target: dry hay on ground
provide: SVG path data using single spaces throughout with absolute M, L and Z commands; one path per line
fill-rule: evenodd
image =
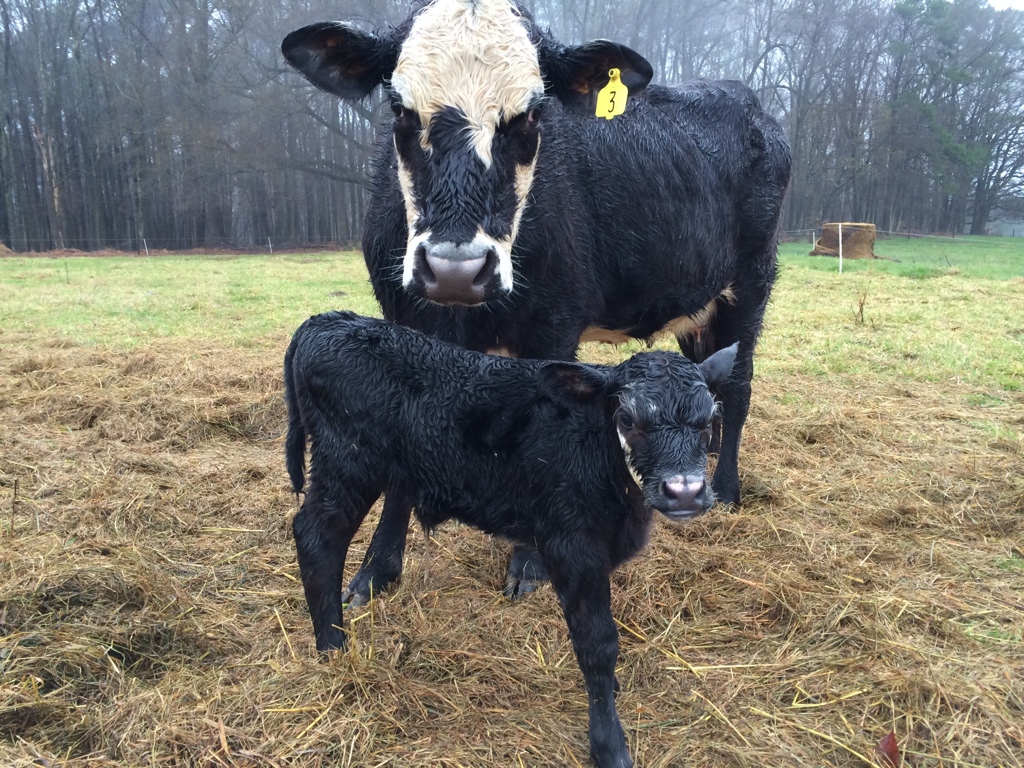
M 351 615 L 352 649 L 327 664 L 317 664 L 287 525 L 294 508 L 282 463 L 279 361 L 286 339 L 255 351 L 158 342 L 126 353 L 6 335 L 0 362 L 0 604 L 0 764 L 7 766 L 586 766 L 585 693 L 562 618 L 549 587 L 515 605 L 498 598 L 507 548 L 465 528 L 444 527 L 430 545 L 411 535 L 405 581 L 396 592 Z M 865 381 L 840 392 L 808 377 L 758 381 L 742 460 L 748 505 L 739 513 L 716 511 L 686 526 L 656 525 L 649 552 L 614 575 L 613 608 L 622 628 L 619 710 L 640 766 L 849 766 L 877 764 L 874 746 L 892 729 L 911 766 L 1019 766 L 1024 764 L 1024 574 L 1021 570 L 1024 460 L 1021 444 L 973 425 L 998 419 L 1020 432 L 1022 403 L 973 410 L 955 384 L 915 385 L 913 392 Z M 368 520 L 350 560 L 358 563 L 373 526 Z M 790 392 L 802 392 L 815 406 L 792 404 Z
M 873 248 L 876 238 L 876 228 L 874 224 L 868 223 L 824 223 L 822 229 L 822 236 L 818 240 L 809 255 L 821 255 L 839 257 L 840 231 L 841 226 L 842 240 L 842 254 L 844 258 L 855 259 L 870 259 L 879 258 L 873 253 Z

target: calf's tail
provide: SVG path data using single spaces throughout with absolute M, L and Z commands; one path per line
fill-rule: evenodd
M 298 495 L 303 489 L 305 482 L 305 467 L 306 431 L 302 419 L 296 390 L 293 363 L 299 339 L 303 329 L 301 327 L 294 335 L 285 355 L 284 366 L 284 385 L 288 419 L 285 453 L 287 471 L 291 480 L 293 492 Z

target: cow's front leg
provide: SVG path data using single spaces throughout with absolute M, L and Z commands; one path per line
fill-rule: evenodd
M 381 516 L 360 568 L 350 582 L 343 596 L 343 601 L 351 608 L 367 604 L 373 597 L 386 591 L 396 584 L 401 576 L 412 504 L 401 494 L 386 494 Z
M 597 768 L 632 768 L 633 762 L 629 754 L 624 733 L 615 706 L 616 677 L 615 668 L 618 652 L 618 634 L 611 612 L 608 570 L 597 567 L 584 568 L 548 557 L 549 572 L 565 616 L 576 656 L 586 684 L 589 707 L 589 739 L 591 756 Z
M 509 599 L 514 600 L 534 591 L 544 582 L 549 579 L 548 573 L 538 552 L 534 547 L 516 545 L 513 550 L 508 569 L 504 592 Z
M 741 501 L 738 466 L 740 441 L 743 427 L 748 414 L 751 395 L 751 386 L 748 379 L 736 377 L 740 380 L 727 382 L 719 392 L 722 404 L 722 433 L 719 454 L 712 482 L 712 486 L 717 499 L 724 504 L 731 504 L 738 507 Z M 741 367 L 739 358 L 735 367 Z

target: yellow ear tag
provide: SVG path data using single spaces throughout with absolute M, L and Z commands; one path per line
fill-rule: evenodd
M 628 95 L 628 88 L 620 81 L 620 69 L 612 68 L 609 72 L 610 79 L 607 85 L 599 91 L 597 101 L 596 116 L 610 120 L 615 117 L 624 113 Z

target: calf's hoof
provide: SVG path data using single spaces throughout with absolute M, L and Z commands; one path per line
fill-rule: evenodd
M 533 592 L 543 583 L 549 580 L 549 576 L 541 560 L 538 552 L 532 548 L 516 546 L 513 551 L 503 591 L 504 595 L 511 600 L 515 600 L 525 595 Z
M 624 748 L 620 751 L 598 753 L 592 751 L 591 756 L 592 760 L 597 768 L 634 768 L 634 763 L 626 749 Z
M 354 576 L 342 594 L 342 602 L 349 609 L 360 607 L 369 603 L 371 599 L 387 591 L 396 585 L 400 577 L 400 572 L 393 572 L 383 569 L 364 566 Z
M 316 645 L 319 661 L 324 662 L 328 660 L 333 653 L 346 651 L 347 646 L 347 640 L 343 631 L 336 627 L 331 627 L 324 637 L 317 638 Z

